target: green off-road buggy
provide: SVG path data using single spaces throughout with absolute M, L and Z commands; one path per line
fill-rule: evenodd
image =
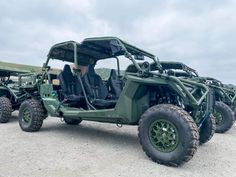
M 224 120 L 224 118 L 223 116 L 218 114 L 218 116 L 216 116 L 220 119 L 217 119 L 218 127 L 219 132 L 223 133 L 228 130 L 233 126 L 230 125 L 235 122 L 236 118 L 236 113 L 235 115 L 236 109 L 236 90 L 227 86 L 220 81 L 214 78 L 208 77 L 203 77 L 204 80 L 205 78 L 205 82 L 212 87 L 215 91 L 216 101 L 222 102 L 229 106 L 230 107 L 232 112 L 233 118 L 229 120 Z M 223 126 L 227 121 L 229 123 L 227 127 Z M 232 119 L 234 120 L 233 121 L 233 123 L 232 123 Z M 217 114 L 216 112 L 215 114 Z
M 197 72 L 193 69 L 180 62 L 173 62 L 169 61 L 167 62 L 160 62 L 164 70 L 174 76 L 179 77 L 190 79 L 190 80 L 205 84 L 206 85 L 211 89 L 214 94 L 215 103 L 214 110 L 213 114 L 216 119 L 216 132 L 219 133 L 223 133 L 229 130 L 232 126 L 234 122 L 233 110 L 235 110 L 236 104 L 236 92 L 232 89 L 227 88 L 219 81 L 215 79 L 208 77 L 200 77 Z
M 236 86 L 232 84 L 224 84 L 219 81 L 221 85 L 223 85 L 225 91 L 229 93 L 229 97 L 231 98 L 231 102 L 233 102 L 233 104 L 229 104 L 232 106 L 230 106 L 234 113 L 234 122 L 236 122 L 236 99 L 235 101 L 236 97 L 235 99 L 236 95 Z
M 31 98 L 22 103 L 19 110 L 19 123 L 22 130 L 28 132 L 39 131 L 47 114 L 54 117 L 63 118 L 67 124 L 78 125 L 84 120 L 118 124 L 137 125 L 140 142 L 147 156 L 157 163 L 173 166 L 177 166 L 190 160 L 195 153 L 199 144 L 207 142 L 212 136 L 214 132 L 214 122 L 211 116 L 212 108 L 212 96 L 209 89 L 203 84 L 171 76 L 166 74 L 162 74 L 162 69 L 157 59 L 154 55 L 129 44 L 115 37 L 102 37 L 100 38 L 88 38 L 80 43 L 72 41 L 65 42 L 54 45 L 49 51 L 47 60 L 43 67 L 42 77 L 33 86 L 31 85 L 28 90 L 27 85 L 21 87 L 29 93 L 33 93 Z M 94 68 L 98 62 L 105 60 L 107 64 L 109 60 L 117 64 L 116 70 L 112 69 L 109 78 L 105 81 L 96 73 Z M 64 62 L 64 68 L 60 74 L 56 77 L 51 77 L 50 66 L 54 61 L 59 61 Z M 120 62 L 132 63 L 126 70 L 124 76 L 120 76 Z M 149 59 L 154 62 L 159 72 L 151 72 Z M 69 65 L 73 64 L 73 72 Z M 196 91 L 201 93 L 195 97 Z M 143 64 L 138 64 L 140 60 Z
M 0 79 L 1 77 L 0 84 L 0 123 L 4 123 L 8 122 L 11 117 L 11 113 L 15 110 L 18 110 L 21 103 L 26 99 L 27 99 L 27 94 L 24 90 L 20 89 L 19 88 L 21 84 L 21 80 L 24 79 L 19 75 L 23 75 L 27 73 L 28 73 L 28 71 L 15 69 L 11 68 L 7 68 L 5 69 L 0 69 Z M 25 79 L 24 82 L 25 84 L 30 85 L 26 81 Z M 30 77 L 32 77 L 32 74 L 30 74 Z

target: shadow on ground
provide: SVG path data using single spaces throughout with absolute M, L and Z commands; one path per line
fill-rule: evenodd
M 57 123 L 44 126 L 40 131 L 40 132 L 44 134 L 49 132 L 55 134 L 62 134 L 67 138 L 69 137 L 75 139 L 79 139 L 78 140 L 82 138 L 84 139 L 88 139 L 91 141 L 100 141 L 117 144 L 124 144 L 129 146 L 135 146 L 139 145 L 137 131 L 130 127 L 125 127 L 125 130 L 115 127 L 115 125 L 111 125 L 110 124 L 108 129 L 107 126 L 109 125 L 102 124 L 97 124 L 84 123 L 84 125 L 83 122 L 79 125 L 68 125 L 64 123 L 59 124 Z M 129 132 L 129 128 L 131 128 L 130 130 Z

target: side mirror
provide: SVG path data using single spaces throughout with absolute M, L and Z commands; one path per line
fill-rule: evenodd
M 43 68 L 46 68 L 47 65 L 45 64 L 47 63 L 43 63 Z
M 49 66 L 45 64 L 47 63 L 43 63 L 43 68 L 42 69 L 43 71 L 50 70 L 52 68 Z

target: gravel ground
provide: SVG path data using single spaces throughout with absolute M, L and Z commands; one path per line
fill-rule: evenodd
M 191 161 L 178 168 L 168 167 L 154 163 L 144 154 L 139 143 L 137 135 L 137 127 L 133 126 L 126 126 L 119 128 L 112 124 L 105 124 L 90 122 L 83 122 L 78 126 L 69 126 L 55 118 L 49 118 L 44 121 L 44 125 L 39 132 L 29 133 L 21 131 L 15 115 L 8 124 L 0 124 L 0 177 L 65 177 L 78 177 L 82 176 L 95 177 L 93 176 L 102 177 L 124 176 L 131 177 L 150 177 L 159 176 L 166 177 L 170 176 L 193 177 L 220 177 L 218 176 L 236 177 L 236 124 L 230 131 L 225 134 L 215 134 L 211 141 L 204 145 L 199 147 L 198 151 Z

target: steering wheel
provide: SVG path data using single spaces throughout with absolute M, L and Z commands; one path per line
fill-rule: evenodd
M 146 61 L 142 63 L 141 68 L 142 69 L 145 71 L 149 71 L 150 70 L 150 66 L 149 62 Z

